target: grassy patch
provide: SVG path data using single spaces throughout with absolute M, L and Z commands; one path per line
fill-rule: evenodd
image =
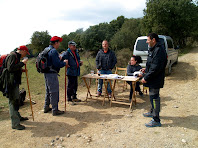
M 39 100 L 43 100 L 44 102 L 45 94 L 45 86 L 44 75 L 40 73 L 37 72 L 35 65 L 35 58 L 30 58 L 27 64 L 28 74 L 28 79 L 31 97 L 31 99 L 35 101 Z M 83 57 L 80 59 L 84 61 L 83 66 L 81 66 L 81 75 L 78 80 L 79 84 L 79 87 L 84 86 L 84 83 L 81 77 L 81 76 L 85 74 L 90 73 L 90 70 L 95 70 L 96 73 L 95 60 L 96 59 L 90 56 L 88 58 L 84 57 Z M 65 84 L 65 68 L 61 68 L 60 72 L 58 73 L 60 74 L 59 79 L 59 84 L 60 92 L 64 92 Z M 8 98 L 4 97 L 1 92 L 0 95 L 0 111 L 2 111 L 8 108 Z M 26 98 L 29 98 L 26 75 L 24 72 L 22 75 L 22 84 L 20 85 L 20 89 L 24 88 L 26 91 Z

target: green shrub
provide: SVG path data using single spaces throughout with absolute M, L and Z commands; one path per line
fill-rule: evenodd
M 116 66 L 119 67 L 127 67 L 128 63 L 129 62 L 131 57 L 132 57 L 133 53 L 132 52 L 129 48 L 125 48 L 116 52 L 117 59 L 117 63 Z

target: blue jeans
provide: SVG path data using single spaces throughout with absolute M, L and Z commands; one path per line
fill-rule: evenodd
M 102 93 L 103 80 L 101 79 L 99 79 L 98 88 L 98 92 Z M 112 74 L 112 71 L 110 70 L 100 70 L 100 73 L 103 74 Z M 108 82 L 107 89 L 108 93 L 111 93 L 112 92 L 110 86 L 110 85 Z

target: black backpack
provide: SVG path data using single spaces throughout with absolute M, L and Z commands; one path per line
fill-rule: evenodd
M 38 72 L 41 73 L 46 73 L 50 71 L 50 68 L 47 64 L 47 59 L 48 61 L 47 57 L 48 53 L 51 49 L 52 48 L 48 47 L 46 48 L 41 52 L 39 54 L 36 59 L 36 67 Z
M 8 92 L 7 89 L 7 84 L 5 84 L 4 79 L 5 81 L 5 74 L 3 77 L 3 73 L 2 75 L 4 68 L 6 71 L 6 62 L 7 58 L 11 53 L 15 54 L 16 58 L 15 63 L 16 65 L 18 61 L 17 54 L 15 52 L 11 52 L 10 54 L 2 55 L 0 57 L 0 90 L 3 94 L 5 97 L 7 92 Z M 6 88 L 4 88 L 5 86 L 6 85 Z

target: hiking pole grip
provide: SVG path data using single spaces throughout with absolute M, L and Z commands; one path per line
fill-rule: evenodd
M 67 64 L 65 67 L 65 113 L 66 111 L 66 107 L 67 93 L 67 77 L 66 79 L 67 71 Z
M 27 81 L 27 83 L 29 95 L 30 104 L 31 108 L 33 121 L 34 121 L 34 116 L 33 112 L 32 103 L 31 99 L 29 86 L 28 77 L 26 65 L 25 63 L 25 70 Z

